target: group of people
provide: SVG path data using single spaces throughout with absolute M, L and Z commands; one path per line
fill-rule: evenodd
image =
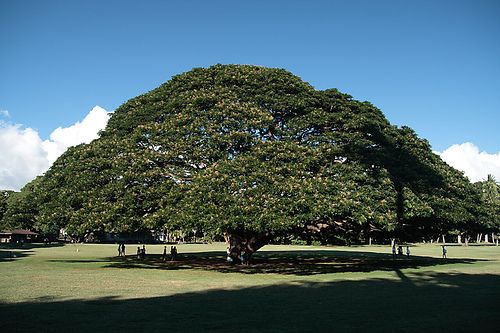
M 145 259 L 146 255 L 146 249 L 144 244 L 141 249 L 140 245 L 138 248 L 137 246 L 137 258 L 140 259 Z
M 175 261 L 177 257 L 178 251 L 176 246 L 172 246 L 171 245 L 170 250 L 171 261 Z M 167 246 L 164 246 L 163 256 L 162 254 L 163 261 L 166 261 L 167 259 Z
M 241 264 L 246 265 L 250 264 L 249 263 L 249 257 L 245 250 L 243 249 L 242 249 L 238 256 L 239 259 Z M 229 263 L 233 263 L 234 261 L 232 256 L 231 255 L 231 250 L 229 246 L 228 246 L 226 250 L 227 254 L 227 262 Z
M 118 246 L 118 256 L 124 256 L 126 255 L 125 248 L 125 244 L 123 243 L 119 243 Z
M 146 248 L 144 244 L 142 247 L 138 246 L 136 254 L 137 254 L 137 259 L 145 259 L 146 255 Z M 171 246 L 170 249 L 170 257 L 172 261 L 176 260 L 178 253 L 177 247 L 175 246 Z M 124 256 L 126 255 L 125 250 L 125 244 L 123 243 L 119 243 L 118 246 L 118 255 L 119 257 Z M 164 249 L 162 257 L 163 261 L 167 261 L 167 246 L 164 246 Z
M 401 245 L 396 246 L 396 242 L 394 242 L 392 246 L 392 254 L 394 259 L 396 256 L 397 255 L 404 255 L 403 250 L 403 246 Z M 446 245 L 442 245 L 442 258 L 445 259 L 447 258 L 447 252 Z M 410 256 L 410 248 L 407 244 L 406 249 L 406 255 L 408 259 Z
M 401 245 L 396 246 L 396 242 L 394 242 L 392 246 L 392 254 L 394 259 L 396 256 L 397 255 L 404 255 L 403 250 L 403 246 Z M 406 249 L 406 255 L 409 259 L 410 255 L 410 248 L 407 244 Z

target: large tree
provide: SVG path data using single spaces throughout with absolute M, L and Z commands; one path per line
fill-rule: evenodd
M 411 238 L 464 226 L 475 219 L 474 205 L 477 192 L 462 174 L 447 165 L 432 152 L 427 141 L 419 138 L 411 129 L 392 126 L 378 109 L 368 102 L 360 102 L 334 89 L 319 91 L 285 70 L 235 65 L 218 65 L 208 68 L 199 68 L 175 77 L 155 90 L 130 100 L 115 111 L 100 139 L 70 149 L 58 159 L 36 187 L 35 227 L 47 230 L 63 227 L 79 235 L 94 231 L 128 232 L 146 228 L 196 230 L 218 237 L 225 235 L 234 257 L 244 248 L 250 254 L 274 238 L 290 234 L 306 238 L 312 235 L 327 235 L 355 240 L 368 237 L 374 233 Z

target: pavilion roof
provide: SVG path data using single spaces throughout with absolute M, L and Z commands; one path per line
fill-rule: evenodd
M 0 234 L 9 234 L 26 235 L 38 235 L 38 234 L 29 230 L 21 229 L 17 229 L 15 230 L 11 230 L 0 232 Z

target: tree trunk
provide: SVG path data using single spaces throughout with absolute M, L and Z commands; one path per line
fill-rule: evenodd
M 234 233 L 226 232 L 224 236 L 228 247 L 228 256 L 236 263 L 241 263 L 241 256 L 244 251 L 247 262 L 250 258 L 252 254 L 265 245 L 268 244 L 270 237 L 266 234 L 247 234 L 243 235 Z
M 446 235 L 442 234 L 442 243 L 445 244 L 446 243 L 445 236 Z
M 465 245 L 467 248 L 469 241 L 469 236 L 466 236 L 465 239 Z
M 369 244 L 371 247 L 372 243 L 372 237 L 369 237 Z
M 485 243 L 489 243 L 488 235 L 486 232 L 484 236 L 484 241 Z
M 461 236 L 459 233 L 457 236 L 457 242 L 458 244 L 462 244 Z

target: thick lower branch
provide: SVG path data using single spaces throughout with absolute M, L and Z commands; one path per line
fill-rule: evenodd
M 232 261 L 237 263 L 248 262 L 253 253 L 254 253 L 269 242 L 270 238 L 268 234 L 263 234 L 251 233 L 241 234 L 234 232 L 227 232 L 224 234 L 227 246 L 228 257 L 230 257 Z

